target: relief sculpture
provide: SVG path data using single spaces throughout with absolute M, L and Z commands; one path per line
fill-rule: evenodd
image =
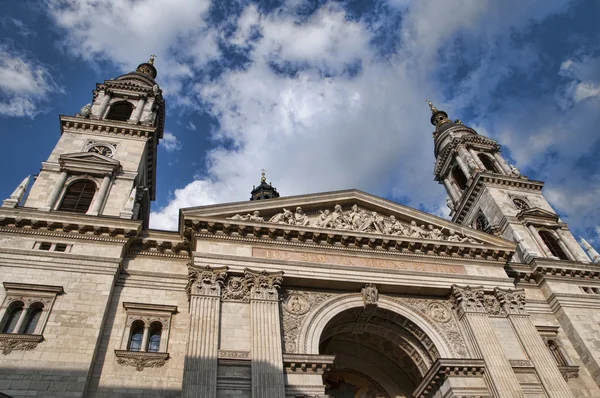
M 256 211 L 252 214 L 241 215 L 237 214 L 227 218 L 233 220 L 263 222 L 290 225 L 362 232 L 435 240 L 445 240 L 451 242 L 478 244 L 482 243 L 477 240 L 449 229 L 430 225 L 419 225 L 414 220 L 409 223 L 405 223 L 397 220 L 395 215 L 385 216 L 375 211 L 369 211 L 362 209 L 355 205 L 345 212 L 340 204 L 334 206 L 334 210 L 324 209 L 311 216 L 307 215 L 299 205 L 294 212 L 285 208 L 281 212 L 270 217 L 267 221 Z
M 282 301 L 282 312 L 284 347 L 286 353 L 297 353 L 297 341 L 301 325 L 308 313 L 318 305 L 332 296 L 326 293 L 295 290 L 286 290 L 281 293 Z

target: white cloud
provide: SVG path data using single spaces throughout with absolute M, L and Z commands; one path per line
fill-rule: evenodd
M 185 127 L 189 130 L 196 131 L 197 127 L 196 126 L 193 122 L 189 121 L 187 127 Z
M 54 92 L 62 91 L 55 83 L 47 67 L 38 61 L 11 50 L 6 46 L 0 45 L 0 115 L 19 117 L 33 117 L 44 110 L 44 104 Z
M 539 61 L 534 47 L 514 45 L 515 34 L 568 7 L 567 2 L 534 0 L 526 2 L 481 0 L 449 2 L 442 0 L 390 0 L 391 11 L 403 12 L 400 29 L 385 32 L 386 37 L 398 37 L 398 53 L 383 56 L 373 47 L 374 28 L 365 21 L 351 19 L 339 5 L 327 2 L 308 19 L 296 17 L 289 11 L 304 3 L 298 0 L 264 16 L 255 5 L 247 6 L 236 21 L 232 36 L 224 35 L 220 27 L 209 27 L 204 19 L 209 1 L 177 0 L 177 5 L 148 0 L 134 3 L 147 19 L 123 9 L 131 2 L 117 1 L 114 7 L 105 7 L 108 0 L 73 2 L 50 0 L 56 23 L 68 30 L 68 43 L 77 54 L 92 61 L 97 56 L 131 68 L 153 51 L 158 53 L 159 81 L 167 80 L 167 95 L 177 94 L 177 101 L 191 107 L 204 106 L 220 123 L 213 135 L 218 145 L 207 155 L 206 179 L 199 179 L 176 191 L 168 205 L 152 215 L 151 226 L 161 228 L 176 228 L 178 208 L 247 199 L 252 183 L 258 183 L 261 167 L 283 195 L 356 187 L 377 194 L 404 200 L 414 207 L 423 206 L 439 214 L 445 214 L 443 189 L 433 181 L 432 128 L 424 98 L 437 99 L 449 111 L 474 106 L 484 116 L 497 88 L 514 73 L 534 70 Z M 510 117 L 503 123 L 493 115 L 476 121 L 486 127 L 512 149 L 519 166 L 526 167 L 532 153 L 543 153 L 559 135 L 545 123 L 525 142 L 513 133 L 520 116 Z M 206 61 L 218 59 L 217 39 L 248 51 L 250 62 L 242 68 L 232 68 L 212 81 L 199 72 Z M 457 60 L 470 63 L 468 72 L 454 87 L 446 87 L 443 75 L 455 73 Z M 519 104 L 514 114 L 530 117 L 523 127 L 532 128 L 539 103 Z M 184 86 L 191 76 L 202 76 L 194 87 Z M 159 7 L 159 13 L 143 14 L 153 7 Z M 565 63 L 562 70 L 571 72 L 573 65 Z M 594 81 L 583 76 L 579 82 Z M 457 45 L 459 37 L 465 46 Z
M 169 132 L 165 132 L 163 135 L 163 139 L 160 141 L 159 145 L 163 146 L 167 152 L 171 152 L 180 150 L 182 147 L 182 143 L 177 139 L 175 135 Z

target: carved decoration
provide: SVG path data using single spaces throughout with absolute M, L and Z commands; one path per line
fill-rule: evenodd
M 135 367 L 137 371 L 141 371 L 145 368 L 156 368 L 164 366 L 168 358 L 169 360 L 169 353 L 140 352 L 136 352 L 121 350 L 115 350 L 115 354 L 117 358 L 117 363 Z
M 43 339 L 43 335 L 18 334 L 14 334 L 0 334 L 0 349 L 4 355 L 8 355 L 14 350 L 23 350 L 25 351 L 34 349 Z
M 220 296 L 221 288 L 225 281 L 227 276 L 227 272 L 228 267 L 212 268 L 208 265 L 202 267 L 198 267 L 188 262 L 188 283 L 186 287 L 186 292 L 190 295 Z
M 259 272 L 250 270 L 247 267 L 244 271 L 245 278 L 247 285 L 250 289 L 250 299 L 267 300 L 278 300 L 278 291 L 280 288 L 283 281 L 283 271 L 270 273 L 265 270 Z
M 318 215 L 310 217 L 304 213 L 301 207 L 297 207 L 295 213 L 285 208 L 280 212 L 269 218 L 266 222 L 286 225 L 307 226 L 330 229 L 382 234 L 434 240 L 446 240 L 452 242 L 458 242 L 476 244 L 483 243 L 468 236 L 460 235 L 454 231 L 450 231 L 446 234 L 438 227 L 431 225 L 418 225 L 416 221 L 412 221 L 408 224 L 397 220 L 394 215 L 384 216 L 374 211 L 368 211 L 361 209 L 356 205 L 352 206 L 350 210 L 344 211 L 340 205 L 335 205 L 332 212 L 328 209 L 320 210 Z M 253 213 L 244 215 L 238 214 L 227 218 L 232 220 L 265 222 L 264 218 L 260 216 L 258 210 Z
M 495 288 L 494 292 L 500 304 L 507 314 L 511 315 L 514 314 L 527 314 L 525 310 L 525 294 L 524 289 L 506 289 Z
M 234 276 L 230 276 L 227 280 L 225 286 L 222 291 L 222 299 L 226 301 L 238 301 L 249 302 L 249 294 L 250 292 L 246 278 Z
M 532 363 L 528 360 L 509 360 L 511 367 L 533 367 Z
M 378 292 L 377 287 L 373 284 L 366 284 L 364 288 L 361 289 L 361 293 L 365 306 L 377 306 L 378 296 Z
M 297 352 L 297 341 L 301 325 L 308 313 L 314 308 L 330 297 L 332 294 L 317 292 L 290 290 L 282 290 L 281 295 L 283 306 L 282 317 L 283 329 L 284 351 L 287 353 L 293 353 Z M 298 305 L 293 303 L 298 301 Z M 303 307 L 307 303 L 307 308 Z
M 500 315 L 504 314 L 504 313 L 500 304 L 495 296 L 489 294 L 484 296 L 483 303 L 487 313 L 491 315 Z
M 578 378 L 579 376 L 579 366 L 559 366 L 559 369 L 564 379 L 568 382 L 568 380 L 574 378 Z
M 393 297 L 394 300 L 413 309 L 429 321 L 432 326 L 438 331 L 440 335 L 456 353 L 459 357 L 467 357 L 469 355 L 465 341 L 460 331 L 460 328 L 453 314 L 452 305 L 449 301 L 441 300 L 417 299 L 413 298 Z
M 250 359 L 250 352 L 248 351 L 225 350 L 219 350 L 218 355 L 219 358 L 232 359 Z
M 460 316 L 464 313 L 485 313 L 486 309 L 483 302 L 485 297 L 483 287 L 473 287 L 469 286 L 461 287 L 457 285 L 452 285 L 452 292 L 451 296 L 453 301 L 454 306 Z

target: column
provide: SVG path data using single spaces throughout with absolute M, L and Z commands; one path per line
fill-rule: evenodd
M 447 177 L 443 180 L 443 182 L 449 195 L 454 202 L 456 202 L 460 199 L 460 195 L 452 184 Z
M 136 108 L 129 121 L 129 122 L 138 123 L 140 120 L 146 101 L 146 97 L 145 95 L 141 95 L 137 103 Z
M 466 178 L 469 179 L 471 175 L 469 169 L 460 156 L 457 153 L 456 158 L 456 160 L 459 166 L 465 175 Z
M 500 165 L 501 169 L 502 170 L 508 175 L 512 174 L 510 168 L 504 159 L 499 153 L 500 152 L 495 152 L 493 155 L 498 164 Z
M 68 175 L 66 171 L 62 171 L 60 175 L 48 198 L 44 207 L 40 208 L 40 210 L 49 211 L 54 208 L 54 207 L 67 179 Z
M 483 302 L 485 297 L 483 287 L 461 287 L 452 285 L 452 297 L 460 319 L 466 327 L 467 331 L 472 337 L 476 346 L 484 359 L 488 373 L 499 397 L 506 398 L 524 398 L 519 382 L 508 360 L 505 356 L 499 341 L 490 322 Z
M 583 261 L 585 262 L 589 260 L 587 258 L 579 246 L 573 247 L 571 238 L 570 240 L 566 235 L 569 234 L 568 230 L 564 230 L 559 228 L 556 231 L 562 242 L 566 247 L 568 251 L 572 256 L 575 261 Z
M 20 334 L 24 333 L 23 326 L 27 317 L 28 317 L 29 311 L 29 307 L 24 307 L 20 315 L 14 330 L 13 333 Z
M 217 389 L 218 345 L 219 337 L 220 301 L 221 288 L 226 278 L 227 267 L 213 269 L 209 266 L 197 267 L 192 264 L 188 264 L 188 285 L 186 289 L 190 300 L 190 322 L 182 385 L 182 398 L 194 398 L 217 397 Z
M 149 324 L 145 324 L 142 340 L 140 351 L 146 352 L 147 350 L 149 334 L 150 325 Z
M 551 258 L 555 258 L 546 245 L 543 241 L 541 237 L 535 227 L 531 224 L 530 225 L 529 223 L 528 228 L 533 236 L 534 239 L 546 257 Z
M 552 355 L 546 346 L 525 310 L 525 294 L 523 289 L 511 290 L 507 290 L 496 288 L 495 294 L 501 306 L 505 311 L 524 349 L 535 368 L 542 384 L 549 398 L 574 398 L 573 394 L 561 374 Z
M 473 158 L 477 164 L 481 169 L 482 170 L 486 170 L 486 168 L 485 166 L 477 155 L 475 151 L 471 148 L 468 149 L 468 150 L 470 154 Z
M 92 204 L 86 214 L 89 215 L 98 215 L 104 202 L 110 185 L 111 179 L 110 175 L 106 174 L 103 179 L 99 190 L 95 196 Z
M 252 333 L 252 363 L 251 367 L 252 377 L 252 398 L 280 398 L 285 396 L 285 389 L 283 363 L 278 290 L 281 286 L 283 279 L 283 272 L 270 273 L 266 271 L 258 272 L 246 269 L 245 276 L 250 288 L 251 329 Z
M 104 96 L 102 99 L 99 110 L 98 111 L 98 118 L 103 118 L 104 115 L 107 109 L 110 102 L 112 96 L 110 91 L 106 90 L 104 92 Z

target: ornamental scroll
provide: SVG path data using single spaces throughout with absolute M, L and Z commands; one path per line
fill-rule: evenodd
M 475 244 L 481 244 L 481 242 L 468 236 L 462 235 L 452 230 L 448 230 L 446 234 L 443 227 L 439 228 L 432 225 L 418 225 L 415 220 L 409 223 L 398 221 L 394 215 L 386 216 L 381 215 L 375 211 L 368 211 L 353 205 L 350 210 L 343 211 L 342 206 L 337 204 L 332 211 L 328 209 L 322 210 L 316 215 L 307 215 L 300 206 L 294 212 L 285 208 L 279 213 L 266 220 L 261 216 L 259 210 L 245 215 L 237 214 L 227 219 L 233 220 L 271 223 L 307 227 L 311 227 L 388 235 L 435 240 L 443 240 L 451 242 L 457 242 Z

